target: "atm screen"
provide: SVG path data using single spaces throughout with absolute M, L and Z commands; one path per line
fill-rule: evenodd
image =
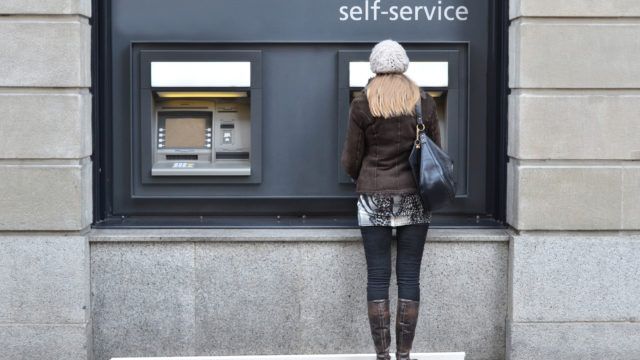
M 205 143 L 206 119 L 204 118 L 184 117 L 186 118 L 167 118 L 165 125 L 165 133 L 166 141 L 165 146 L 168 148 L 205 148 Z
M 196 112 L 185 113 L 173 112 L 160 112 L 158 122 L 158 148 L 165 149 L 180 149 L 189 148 L 202 149 L 211 147 L 211 117 L 207 114 L 199 114 Z

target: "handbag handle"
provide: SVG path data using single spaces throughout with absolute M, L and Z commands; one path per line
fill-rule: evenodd
M 416 132 L 416 136 L 415 145 L 416 149 L 420 149 L 420 132 L 422 132 L 425 130 L 425 126 L 423 122 L 422 113 L 422 96 L 418 101 L 415 106 L 415 111 L 417 118 Z

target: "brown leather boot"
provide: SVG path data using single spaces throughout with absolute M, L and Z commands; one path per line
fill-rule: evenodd
M 377 300 L 368 301 L 368 316 L 373 340 L 376 352 L 376 360 L 390 360 L 389 350 L 391 341 L 390 328 L 390 322 L 389 299 L 381 299 Z
M 419 301 L 398 298 L 397 311 L 395 328 L 396 336 L 396 360 L 410 360 L 410 352 L 415 334 L 415 330 L 418 318 L 419 308 Z

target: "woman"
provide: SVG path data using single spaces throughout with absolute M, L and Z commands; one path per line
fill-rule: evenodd
M 398 290 L 398 298 L 395 328 L 396 336 L 396 360 L 409 360 L 417 321 L 420 297 L 419 279 L 421 262 L 427 232 L 431 218 L 431 212 L 423 209 L 408 160 L 415 140 L 417 122 L 414 105 L 421 103 L 427 135 L 439 146 L 441 145 L 435 101 L 404 74 L 410 63 L 403 46 L 392 40 L 384 40 L 373 47 L 369 60 L 371 69 L 377 75 L 370 79 L 364 90 L 351 102 L 348 128 L 341 158 L 342 166 L 356 184 L 358 215 L 358 222 L 362 235 L 368 272 L 367 289 L 368 316 L 377 359 L 389 359 L 390 335 L 389 290 L 391 271 L 391 255 L 392 228 L 396 227 L 397 247 L 396 270 Z

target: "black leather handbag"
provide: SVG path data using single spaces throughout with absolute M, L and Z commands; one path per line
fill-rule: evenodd
M 409 157 L 410 164 L 414 178 L 418 187 L 424 210 L 429 211 L 436 210 L 445 206 L 455 198 L 456 190 L 456 183 L 454 179 L 453 168 L 453 162 L 448 155 L 435 143 L 429 138 L 425 132 L 425 126 L 423 122 L 421 100 L 416 105 L 417 124 L 416 129 L 416 139 Z

